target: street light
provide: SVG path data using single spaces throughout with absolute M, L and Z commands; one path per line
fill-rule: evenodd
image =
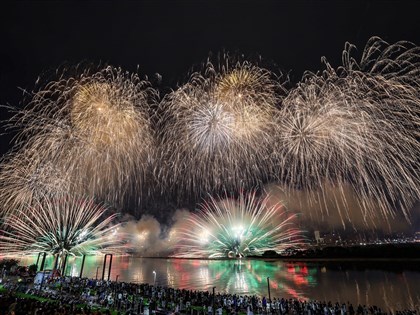
M 156 284 L 156 272 L 157 271 L 153 270 L 154 280 L 154 287 Z

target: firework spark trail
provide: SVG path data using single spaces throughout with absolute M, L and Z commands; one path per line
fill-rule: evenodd
M 7 217 L 4 223 L 4 229 L 0 235 L 0 254 L 5 255 L 24 255 L 37 254 L 41 252 L 61 256 L 67 254 L 73 255 L 96 254 L 108 251 L 119 252 L 124 246 L 120 238 L 114 235 L 120 224 L 111 225 L 116 215 L 106 215 L 107 208 L 97 204 L 88 199 L 79 199 L 75 197 L 62 196 L 53 198 L 46 198 L 24 209 L 20 208 L 14 213 Z
M 324 59 L 327 69 L 320 74 L 307 73 L 302 81 L 284 100 L 280 115 L 278 148 L 280 179 L 290 189 L 299 188 L 310 192 L 328 182 L 335 183 L 339 188 L 349 182 L 358 195 L 361 206 L 365 208 L 365 217 L 371 217 L 376 204 L 383 216 L 393 216 L 395 209 L 400 209 L 408 219 L 410 209 L 415 201 L 420 198 L 420 180 L 418 171 L 420 110 L 419 89 L 420 49 L 412 44 L 404 42 L 389 45 L 378 38 L 372 38 L 366 46 L 360 63 L 356 62 L 351 53 L 353 46 L 347 44 L 343 56 L 343 66 L 336 70 Z
M 219 71 L 209 63 L 203 75 L 198 73 L 193 74 L 189 82 L 166 97 L 161 104 L 164 113 L 161 118 L 161 132 L 159 136 L 162 141 L 160 160 L 169 163 L 159 168 L 161 171 L 158 175 L 160 182 L 175 190 L 178 196 L 199 196 L 204 192 L 209 193 L 222 190 L 236 190 L 240 187 L 259 184 L 271 174 L 272 160 L 273 127 L 275 129 L 275 110 L 279 97 L 276 92 L 281 86 L 277 81 L 273 80 L 270 72 L 245 62 L 236 64 L 233 68 L 226 67 Z
M 138 195 L 144 187 L 144 182 L 147 178 L 155 144 L 150 121 L 149 108 L 156 98 L 156 94 L 147 81 L 143 81 L 136 75 L 131 75 L 115 68 L 107 67 L 96 72 L 89 69 L 78 75 L 51 82 L 44 88 L 34 94 L 30 103 L 12 119 L 12 123 L 21 127 L 17 138 L 19 149 L 36 152 L 41 155 L 41 159 L 49 161 L 58 168 L 66 170 L 77 194 L 87 194 L 120 206 L 135 191 Z
M 65 171 L 59 169 L 54 165 L 48 159 L 44 160 L 42 154 L 37 154 L 37 152 L 27 151 L 13 152 L 3 159 L 0 172 L 0 200 L 2 200 L 2 205 L 0 212 L 2 217 L 29 206 L 33 205 L 38 200 L 65 193 L 71 190 L 71 184 Z
M 304 239 L 300 230 L 294 227 L 293 223 L 297 214 L 288 214 L 281 204 L 269 205 L 269 195 L 264 198 L 256 197 L 255 192 L 247 195 L 240 195 L 239 199 L 226 199 L 219 201 L 213 198 L 203 205 L 198 213 L 193 213 L 186 218 L 185 225 L 176 231 L 178 242 L 176 249 L 175 257 L 211 258 L 242 257 L 252 255 L 260 255 L 269 250 L 281 251 L 287 248 L 302 244 Z
M 152 180 L 149 172 L 152 168 L 162 194 L 176 194 L 179 199 L 241 189 L 262 184 L 274 179 L 287 190 L 300 189 L 311 194 L 314 203 L 328 199 L 324 186 L 334 186 L 343 193 L 341 197 L 334 195 L 341 215 L 348 216 L 349 207 L 344 196 L 345 188 L 350 184 L 357 195 L 367 221 L 373 220 L 377 212 L 388 217 L 400 210 L 409 218 L 409 210 L 414 202 L 420 199 L 419 158 L 420 94 L 420 47 L 403 41 L 392 45 L 373 37 L 367 44 L 359 62 L 353 56 L 353 46 L 347 43 L 343 54 L 343 65 L 335 69 L 324 59 L 326 70 L 318 74 L 306 73 L 302 81 L 284 97 L 285 92 L 279 78 L 275 78 L 271 72 L 248 62 L 241 62 L 219 66 L 208 63 L 201 73 L 194 73 L 187 84 L 163 98 L 157 113 L 153 112 L 156 93 L 147 82 L 112 67 L 97 71 L 90 69 L 75 75 L 63 75 L 34 94 L 30 103 L 11 120 L 12 125 L 21 127 L 17 138 L 16 157 L 2 161 L 0 197 L 6 200 L 6 212 L 11 212 L 15 206 L 21 207 L 35 195 L 32 182 L 41 183 L 39 190 L 66 190 L 72 194 L 86 194 L 119 206 L 131 196 L 142 197 L 142 189 Z M 157 116 L 158 126 L 152 126 L 152 114 Z M 153 127 L 159 130 L 156 139 Z

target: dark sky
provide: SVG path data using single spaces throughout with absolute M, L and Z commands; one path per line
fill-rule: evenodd
M 370 36 L 379 36 L 390 43 L 405 39 L 420 44 L 420 1 L 323 1 L 311 0 L 239 1 L 235 0 L 213 1 L 101 1 L 2 1 L 0 3 L 0 104 L 17 106 L 22 100 L 22 89 L 32 89 L 38 76 L 55 69 L 64 64 L 74 65 L 84 61 L 96 64 L 101 62 L 119 66 L 128 71 L 137 71 L 150 77 L 157 73 L 163 76 L 162 86 L 175 89 L 177 82 L 181 82 L 192 66 L 205 61 L 210 51 L 216 53 L 223 50 L 251 55 L 259 54 L 269 63 L 291 73 L 292 81 L 297 82 L 304 71 L 322 69 L 321 56 L 326 56 L 333 65 L 339 64 L 345 41 L 353 43 L 361 50 Z M 7 152 L 11 135 L 1 135 L 0 140 L 0 154 Z M 0 109 L 1 119 L 7 118 L 6 112 Z
M 393 42 L 404 39 L 418 43 L 420 32 L 420 1 L 282 1 L 162 1 L 145 1 L 0 1 L 0 103 L 16 104 L 21 98 L 21 92 L 18 88 L 31 88 L 39 74 L 56 68 L 63 63 L 75 64 L 83 61 L 108 63 L 134 72 L 139 64 L 140 73 L 151 75 L 157 72 L 163 75 L 163 83 L 171 87 L 188 72 L 191 66 L 205 60 L 209 52 L 218 52 L 223 49 L 249 54 L 256 54 L 286 70 L 293 70 L 292 74 L 297 81 L 304 70 L 316 70 L 320 68 L 320 57 L 324 55 L 337 64 L 345 41 L 349 41 L 362 48 L 370 36 L 377 35 L 388 41 Z

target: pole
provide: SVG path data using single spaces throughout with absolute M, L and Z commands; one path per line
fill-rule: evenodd
M 111 254 L 109 254 L 110 256 L 109 268 L 108 273 L 108 282 L 110 279 L 111 271 L 112 263 L 113 255 Z
M 212 310 L 212 314 L 215 315 L 215 288 L 217 287 L 213 287 L 213 295 Z
M 105 278 L 105 271 L 107 258 L 109 255 L 110 259 L 109 264 L 108 276 L 108 280 L 109 282 L 110 278 L 112 262 L 113 255 L 111 254 L 105 254 L 104 258 L 102 274 L 102 280 L 106 279 Z
M 62 276 L 66 277 L 65 276 L 66 268 L 68 256 L 68 254 L 66 254 L 63 265 Z
M 36 267 L 37 267 L 36 271 L 38 271 L 38 265 L 40 257 L 42 253 L 43 252 L 39 252 L 36 263 Z
M 84 267 L 85 259 L 86 255 L 83 255 L 81 267 L 80 272 L 79 278 L 82 278 L 83 271 Z
M 104 280 L 105 273 L 106 261 L 108 254 L 105 254 L 104 259 L 103 265 L 102 276 L 102 280 Z
M 60 255 L 58 254 L 56 254 L 55 261 L 54 262 L 54 266 L 53 270 L 56 270 L 58 267 L 58 263 Z
M 43 257 L 41 263 L 40 271 L 43 271 L 45 263 L 46 255 L 45 251 L 43 254 Z
M 97 266 L 96 271 L 96 278 L 95 278 L 97 281 L 98 277 L 98 272 L 99 266 Z
M 116 278 L 116 282 L 118 282 L 119 275 L 117 275 Z
M 267 277 L 268 294 L 269 300 L 270 309 L 271 307 L 271 297 L 270 288 L 270 284 L 269 277 Z

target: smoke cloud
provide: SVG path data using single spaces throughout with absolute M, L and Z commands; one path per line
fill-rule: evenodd
M 172 217 L 172 226 L 167 226 L 162 224 L 154 217 L 150 215 L 144 215 L 138 220 L 130 220 L 124 223 L 119 232 L 127 238 L 127 246 L 132 249 L 134 254 L 145 257 L 154 257 L 171 256 L 174 252 L 176 240 L 175 239 L 175 234 L 178 227 L 190 213 L 187 209 L 177 209 Z
M 326 184 L 317 191 L 309 193 L 297 190 L 287 192 L 279 186 L 275 184 L 270 184 L 265 187 L 267 192 L 271 195 L 272 202 L 280 202 L 284 204 L 289 211 L 300 213 L 299 219 L 303 227 L 310 230 L 330 230 L 359 231 L 377 231 L 383 233 L 389 233 L 408 232 L 414 230 L 413 222 L 418 221 L 417 215 L 418 211 L 411 211 L 413 217 L 406 218 L 396 210 L 395 214 L 386 216 L 380 211 L 366 211 L 364 207 L 359 203 L 355 193 L 350 186 L 346 186 L 339 188 L 331 184 Z M 372 199 L 365 202 L 375 209 L 375 203 Z

